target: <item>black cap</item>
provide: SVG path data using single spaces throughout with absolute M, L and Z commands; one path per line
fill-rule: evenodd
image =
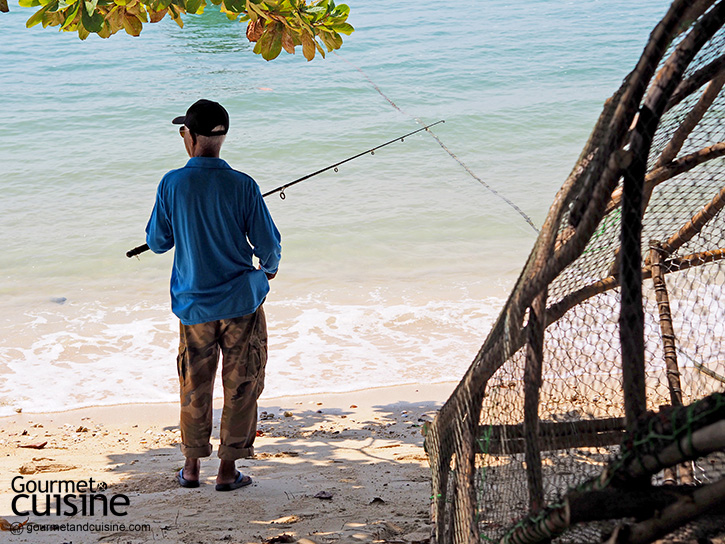
M 191 105 L 187 111 L 185 116 L 179 116 L 172 120 L 172 124 L 185 125 L 194 133 L 206 136 L 217 136 L 227 134 L 229 126 L 229 117 L 228 113 L 222 105 L 216 102 L 204 99 L 201 99 Z M 217 126 L 222 126 L 223 130 L 214 130 Z

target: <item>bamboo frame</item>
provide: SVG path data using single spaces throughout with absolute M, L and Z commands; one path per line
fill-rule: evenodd
M 707 112 L 719 94 L 725 83 L 725 73 L 719 73 L 716 77 L 709 82 L 703 93 L 695 106 L 690 110 L 685 118 L 672 136 L 670 140 L 654 164 L 653 168 L 656 169 L 673 161 L 677 156 L 688 137 Z
M 656 123 L 671 100 L 672 93 L 680 88 L 683 72 L 702 47 L 725 22 L 725 1 L 674 0 L 667 13 L 653 31 L 637 65 L 605 107 L 574 169 L 555 198 L 537 241 L 505 306 L 464 376 L 431 425 L 426 438 L 426 447 L 436 472 L 433 476 L 434 544 L 479 542 L 474 491 L 474 466 L 476 435 L 486 385 L 491 377 L 526 343 L 528 330 L 523 326 L 526 311 L 549 284 L 582 254 L 605 214 L 606 207 L 625 169 L 633 176 L 638 156 L 643 158 L 642 147 L 632 146 L 633 138 L 646 138 L 650 127 L 641 114 L 646 110 L 652 113 L 651 119 Z M 725 249 L 688 256 L 691 260 L 668 261 L 681 269 L 724 257 Z M 667 49 L 684 27 L 689 29 L 655 78 L 655 72 Z M 636 135 L 629 134 L 637 112 L 641 124 Z M 699 20 L 692 27 L 685 14 L 693 14 Z M 547 308 L 546 325 L 556 319 Z M 572 218 L 567 230 L 563 228 L 566 218 Z M 717 150 L 710 150 L 708 157 L 712 158 Z M 617 284 L 620 280 L 616 275 L 611 283 Z M 635 273 L 642 274 L 641 263 Z M 670 175 L 664 169 L 659 175 Z
M 645 180 L 645 189 L 650 192 L 657 186 L 706 162 L 725 156 L 725 142 L 720 142 L 684 156 L 663 166 L 653 170 L 646 175 Z M 605 215 L 610 213 L 615 209 L 621 205 L 622 195 L 622 189 L 618 188 L 613 193 L 611 199 L 607 205 Z
M 631 463 L 622 468 L 624 473 L 612 472 L 611 464 L 598 476 L 588 481 L 582 491 L 569 491 L 556 506 L 543 511 L 541 516 L 526 519 L 501 539 L 501 544 L 540 544 L 561 533 L 577 523 L 622 517 L 629 517 L 634 514 L 633 508 L 637 508 L 642 515 L 667 512 L 673 519 L 668 521 L 668 516 L 656 516 L 644 523 L 677 521 L 675 525 L 667 525 L 667 532 L 700 515 L 714 506 L 725 503 L 725 478 L 717 483 L 699 488 L 647 487 L 639 490 L 628 487 L 621 488 L 614 483 L 606 483 L 626 474 L 628 481 L 649 476 L 666 467 L 722 450 L 725 446 L 725 420 L 721 419 L 684 436 L 679 440 L 672 443 L 656 455 L 635 456 Z M 685 501 L 697 504 L 697 509 L 687 511 L 687 516 L 680 517 Z M 620 544 L 620 540 L 610 540 L 606 544 Z M 653 540 L 637 540 L 642 543 Z
M 714 218 L 725 206 L 725 186 L 716 195 L 681 228 L 662 244 L 662 251 L 669 256 L 700 232 L 708 222 Z M 619 286 L 619 278 L 617 274 L 612 274 L 608 277 L 597 281 L 569 294 L 557 303 L 547 308 L 547 326 L 561 318 L 569 309 L 594 296 Z M 724 250 L 716 250 L 712 252 L 704 252 L 683 257 L 670 259 L 666 264 L 667 272 L 682 270 L 696 265 L 715 261 L 723 257 L 717 253 Z M 643 280 L 651 276 L 651 271 L 646 261 L 642 274 Z M 722 150 L 725 155 L 725 143 L 722 143 Z M 703 259 L 699 264 L 698 259 Z
M 668 111 L 677 105 L 705 84 L 721 73 L 725 68 L 725 54 L 715 59 L 711 62 L 698 70 L 687 79 L 680 83 L 670 99 L 667 105 L 666 111 Z
M 672 406 L 679 406 L 683 404 L 680 374 L 677 361 L 676 340 L 664 271 L 661 246 L 654 243 L 650 251 L 650 267 L 659 314 L 659 320 L 663 344 L 664 357 L 666 368 L 671 402 Z
M 546 290 L 534 300 L 529 310 L 527 354 L 524 375 L 524 390 L 525 394 L 524 407 L 525 459 L 529 493 L 529 510 L 533 512 L 544 506 L 544 498 L 542 468 L 539 439 L 539 412 L 540 391 L 542 383 L 543 349 L 545 326 Z
M 725 207 L 725 186 L 720 191 L 711 201 L 674 235 L 663 244 L 662 249 L 667 255 L 672 254 L 701 231 L 704 226 L 720 211 Z
M 656 242 L 652 242 L 649 256 L 652 276 L 659 316 L 660 329 L 663 343 L 663 350 L 671 402 L 672 406 L 682 406 L 683 402 L 680 375 L 677 359 L 676 338 L 672 318 L 663 262 L 663 258 L 666 254 L 662 249 L 661 245 Z M 682 483 L 692 483 L 693 478 L 691 466 L 683 465 L 679 467 L 667 467 L 664 472 L 665 483 L 678 483 L 678 476 Z
M 547 327 L 562 317 L 569 310 L 588 299 L 613 289 L 619 287 L 619 276 L 610 276 L 597 281 L 567 295 L 558 302 L 547 308 Z M 725 259 L 725 248 L 691 254 L 665 261 L 665 273 L 669 274 L 705 264 Z M 644 266 L 642 273 L 643 280 L 651 278 L 651 271 L 649 266 Z
M 656 540 L 687 523 L 713 510 L 713 508 L 725 506 L 725 478 L 717 482 L 702 487 L 689 494 L 684 494 L 675 502 L 656 512 L 654 516 L 642 522 L 629 526 L 619 526 L 610 539 L 606 540 L 606 544 L 647 544 Z
M 620 444 L 624 436 L 625 426 L 623 418 L 604 418 L 606 419 L 583 420 L 571 422 L 539 422 L 537 441 L 541 444 L 540 451 L 553 451 L 572 448 L 609 446 Z M 479 425 L 478 436 L 488 435 L 489 440 L 485 447 L 478 443 L 478 453 L 494 455 L 524 453 L 526 443 L 530 438 L 522 423 L 518 425 Z

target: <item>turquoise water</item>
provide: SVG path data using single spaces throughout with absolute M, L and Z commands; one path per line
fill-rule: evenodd
M 485 182 L 518 205 L 539 226 L 552 198 L 572 166 L 600 110 L 637 59 L 651 29 L 667 8 L 666 1 L 444 1 L 427 10 L 413 0 L 349 2 L 356 30 L 337 55 L 307 63 L 300 53 L 268 62 L 252 54 L 242 26 L 213 11 L 187 19 L 183 31 L 170 21 L 147 26 L 139 39 L 123 35 L 86 41 L 49 29 L 23 27 L 31 12 L 12 3 L 10 14 L 0 14 L 0 88 L 3 114 L 0 143 L 0 230 L 4 244 L 0 260 L 0 414 L 124 402 L 174 400 L 175 394 L 176 325 L 168 304 L 169 255 L 125 259 L 124 251 L 142 243 L 157 184 L 163 173 L 186 162 L 182 142 L 170 121 L 201 96 L 221 101 L 231 113 L 231 130 L 222 155 L 235 167 L 250 174 L 266 190 L 418 128 L 413 116 L 428 122 L 447 120 L 433 131 Z M 271 345 L 266 395 L 359 389 L 367 386 L 457 380 L 476 353 L 535 239 L 535 233 L 515 211 L 471 177 L 423 132 L 288 190 L 286 200 L 267 199 L 283 236 L 283 265 L 267 304 Z M 360 67 L 405 113 L 397 112 L 354 67 Z

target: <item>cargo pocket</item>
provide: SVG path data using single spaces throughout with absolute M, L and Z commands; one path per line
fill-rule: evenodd
M 262 339 L 256 336 L 251 340 L 249 348 L 248 376 L 253 380 L 255 394 L 258 399 L 264 388 L 265 370 L 267 359 L 267 347 L 265 339 Z
M 179 377 L 179 381 L 182 386 L 185 381 L 188 371 L 188 366 L 187 347 L 185 341 L 182 339 L 180 342 L 178 351 L 177 360 L 177 372 Z

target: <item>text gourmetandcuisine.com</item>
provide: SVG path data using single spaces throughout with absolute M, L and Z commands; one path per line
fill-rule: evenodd
M 130 505 L 130 498 L 123 494 L 108 495 L 104 493 L 107 488 L 107 483 L 96 481 L 92 478 L 78 481 L 66 480 L 42 480 L 27 479 L 22 476 L 16 476 L 11 482 L 11 488 L 16 494 L 12 501 L 12 509 L 15 515 L 24 516 L 32 514 L 36 516 L 77 516 L 86 516 L 103 515 L 124 516 L 128 514 L 124 509 Z
M 82 523 L 44 524 L 30 523 L 24 526 L 24 531 L 29 534 L 40 532 L 98 532 L 103 531 L 107 532 L 111 531 L 116 532 L 148 532 L 152 530 L 150 524 L 130 524 L 130 525 L 114 523 Z

